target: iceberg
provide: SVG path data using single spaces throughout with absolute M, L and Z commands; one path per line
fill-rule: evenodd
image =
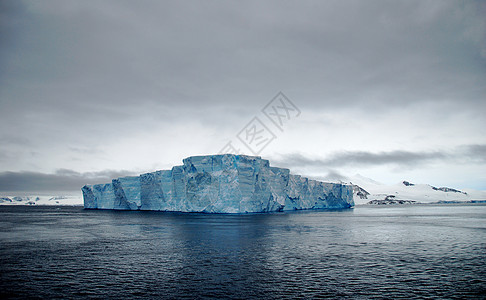
M 257 156 L 222 154 L 221 155 L 195 156 L 184 158 L 182 166 L 175 166 L 170 170 L 157 171 L 136 176 L 113 179 L 111 183 L 86 185 L 82 189 L 85 209 L 137 210 L 160 211 L 218 213 L 258 213 L 313 209 L 340 209 L 354 207 L 353 186 L 348 184 L 322 182 L 291 174 L 289 169 L 270 166 L 269 161 Z

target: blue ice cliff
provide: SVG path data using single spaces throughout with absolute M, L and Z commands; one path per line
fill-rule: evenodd
M 273 167 L 269 166 L 269 161 L 255 156 L 224 154 L 223 155 L 195 156 L 184 159 L 182 166 L 176 166 L 169 170 L 157 171 L 136 176 L 113 179 L 111 183 L 91 185 L 87 185 L 82 188 L 85 209 L 141 210 L 218 213 L 253 213 L 311 209 L 325 209 L 348 208 L 354 206 L 352 185 L 321 182 L 296 175 L 291 175 L 289 169 Z

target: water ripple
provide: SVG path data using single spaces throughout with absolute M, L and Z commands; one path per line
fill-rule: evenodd
M 132 212 L 86 211 L 79 208 L 59 207 L 0 207 L 2 226 L 0 230 L 0 295 L 2 299 L 44 298 L 145 299 L 150 298 L 185 299 L 224 298 L 233 299 L 250 298 L 283 299 L 332 297 L 340 298 L 483 298 L 486 291 L 486 206 L 444 206 L 435 207 L 363 208 L 337 212 L 304 212 L 241 216 Z

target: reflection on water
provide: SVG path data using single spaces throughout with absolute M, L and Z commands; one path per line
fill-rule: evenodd
M 480 298 L 486 287 L 486 205 L 411 205 L 390 207 L 358 207 L 354 209 L 335 211 L 309 211 L 285 213 L 242 215 L 223 215 L 109 211 L 86 211 L 78 207 L 0 207 L 0 291 L 2 298 L 38 297 L 43 298 L 67 297 L 120 298 L 190 298 L 199 297 L 250 298 L 284 298 L 329 296 L 334 297 L 430 297 L 434 298 L 475 296 Z

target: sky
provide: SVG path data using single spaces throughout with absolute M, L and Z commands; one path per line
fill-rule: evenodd
M 222 153 L 230 145 L 238 154 L 257 155 L 270 160 L 271 165 L 290 168 L 293 173 L 329 180 L 346 179 L 358 174 L 389 184 L 406 181 L 465 189 L 486 189 L 486 2 L 482 1 L 175 1 L 17 1 L 1 0 L 0 5 L 0 191 L 38 191 L 78 190 L 85 184 L 108 182 L 112 178 L 170 168 L 189 156 Z

